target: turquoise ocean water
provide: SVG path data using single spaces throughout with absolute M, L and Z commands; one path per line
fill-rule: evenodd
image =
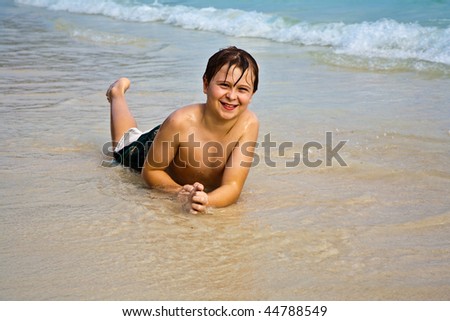
M 272 1 L 152 1 L 104 1 L 34 0 L 17 0 L 16 3 L 31 5 L 57 10 L 79 13 L 102 15 L 125 21 L 148 22 L 160 22 L 186 29 L 209 31 L 236 37 L 251 37 L 267 39 L 281 43 L 287 43 L 303 46 L 317 46 L 329 48 L 335 56 L 326 58 L 338 64 L 349 65 L 361 64 L 365 68 L 380 69 L 410 68 L 415 69 L 437 69 L 447 73 L 450 62 L 450 1 L 412 1 L 406 0 L 384 1 L 310 1 L 306 0 Z
M 0 0 L 0 255 L 0 300 L 450 300 L 450 167 L 450 0 L 338 1 L 249 1 L 35 0 Z M 139 176 L 112 164 L 105 150 L 109 145 L 109 108 L 104 92 L 115 79 L 126 75 L 133 82 L 126 98 L 141 130 L 146 130 L 162 122 L 177 107 L 204 100 L 201 78 L 208 58 L 219 49 L 232 44 L 250 51 L 260 65 L 260 85 L 250 107 L 261 121 L 257 164 L 251 171 L 238 203 L 202 216 L 185 215 L 172 197 L 146 188 Z M 310 149 L 303 155 L 302 147 L 310 141 L 325 145 L 328 132 L 332 135 L 331 147 L 346 141 L 339 153 L 347 165 L 321 163 L 319 167 L 287 166 L 297 160 L 325 160 L 327 149 Z M 260 144 L 269 133 L 273 142 L 293 148 L 264 150 Z

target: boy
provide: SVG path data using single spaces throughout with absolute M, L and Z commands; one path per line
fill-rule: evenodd
M 111 108 L 111 137 L 115 147 L 114 154 L 116 160 L 127 166 L 141 171 L 141 176 L 150 187 L 176 194 L 183 203 L 183 208 L 193 214 L 205 213 L 208 207 L 223 207 L 234 203 L 238 200 L 250 168 L 258 135 L 259 123 L 255 114 L 247 108 L 258 86 L 258 65 L 252 56 L 243 50 L 233 47 L 229 47 L 214 54 L 209 60 L 203 78 L 203 90 L 206 95 L 206 102 L 183 107 L 173 112 L 161 125 L 143 134 L 137 128 L 136 122 L 129 110 L 125 98 L 125 93 L 131 84 L 127 78 L 121 78 L 111 85 L 106 94 Z

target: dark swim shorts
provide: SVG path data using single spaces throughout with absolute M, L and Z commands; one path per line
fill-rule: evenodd
M 147 154 L 154 139 L 161 126 L 162 125 L 158 125 L 150 131 L 143 133 L 135 140 L 131 142 L 121 149 L 114 152 L 114 156 L 115 160 L 126 167 L 128 167 L 140 172 L 144 166 L 144 164 Z M 130 141 L 129 136 L 128 138 L 129 133 L 127 131 L 119 144 L 123 144 L 123 141 Z

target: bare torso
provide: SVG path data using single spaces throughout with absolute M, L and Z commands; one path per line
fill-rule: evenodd
M 177 122 L 181 127 L 175 140 L 179 140 L 179 147 L 173 160 L 165 171 L 180 185 L 189 184 L 196 181 L 202 182 L 208 190 L 216 188 L 221 184 L 223 174 L 227 164 L 230 165 L 230 156 L 234 148 L 238 147 L 246 128 L 255 117 L 251 111 L 247 110 L 241 115 L 227 132 L 214 131 L 208 130 L 203 116 L 204 105 L 200 104 L 185 107 L 171 116 L 178 117 Z

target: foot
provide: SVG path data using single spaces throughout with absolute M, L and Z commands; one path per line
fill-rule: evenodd
M 124 78 L 120 78 L 117 80 L 112 84 L 111 84 L 106 93 L 107 100 L 111 103 L 114 97 L 123 96 L 130 86 L 130 80 L 127 78 L 122 77 Z

